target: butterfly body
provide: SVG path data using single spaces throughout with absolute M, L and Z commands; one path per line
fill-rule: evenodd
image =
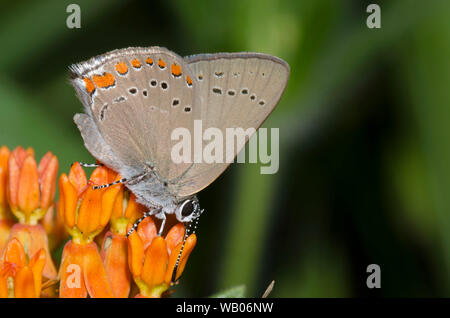
M 184 216 L 183 208 L 187 209 L 187 201 L 193 203 L 193 209 L 199 209 L 195 194 L 215 180 L 228 166 L 229 162 L 206 163 L 202 162 L 189 162 L 175 163 L 171 158 L 171 151 L 175 142 L 172 138 L 172 131 L 177 128 L 194 129 L 194 121 L 201 120 L 205 128 L 214 127 L 224 131 L 227 127 L 258 128 L 277 104 L 285 87 L 289 73 L 289 67 L 285 62 L 272 56 L 256 53 L 228 53 L 195 55 L 183 58 L 165 48 L 150 47 L 146 48 L 130 48 L 113 51 L 71 66 L 72 82 L 85 109 L 85 114 L 76 114 L 74 119 L 81 133 L 87 148 L 95 158 L 119 173 L 127 180 L 126 186 L 136 195 L 138 201 L 154 211 L 156 216 L 164 218 L 166 214 L 175 213 L 180 221 L 188 221 L 193 218 Z M 236 147 L 230 155 L 234 158 L 242 147 Z

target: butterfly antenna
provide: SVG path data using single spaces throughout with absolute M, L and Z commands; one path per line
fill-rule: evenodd
M 174 269 L 172 273 L 171 283 L 174 284 L 176 283 L 176 275 L 178 268 L 180 260 L 186 241 L 190 234 L 191 234 L 195 234 L 198 224 L 200 215 L 205 211 L 201 210 L 196 216 L 193 222 L 190 222 L 187 230 L 186 231 L 184 236 L 182 245 L 175 264 Z M 193 228 L 192 233 L 191 232 L 191 228 L 193 223 L 194 223 L 194 227 Z

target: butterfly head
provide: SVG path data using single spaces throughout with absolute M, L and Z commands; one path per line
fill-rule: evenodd
M 186 222 L 184 223 L 190 222 L 195 219 L 199 217 L 203 211 L 200 207 L 199 200 L 195 197 L 184 200 L 177 207 L 175 211 L 176 217 L 179 222 Z

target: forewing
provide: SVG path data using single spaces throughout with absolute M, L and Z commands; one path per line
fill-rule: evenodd
M 195 83 L 191 80 L 189 67 L 183 59 L 165 48 L 153 47 L 151 48 L 132 48 L 117 50 L 76 65 L 72 67 L 73 83 L 86 109 L 87 114 L 91 117 L 100 134 L 114 155 L 120 160 L 122 167 L 119 171 L 132 171 L 139 174 L 144 166 L 153 167 L 162 180 L 169 182 L 178 178 L 192 165 L 188 163 L 175 164 L 171 159 L 171 150 L 174 143 L 171 139 L 173 129 L 182 127 L 192 130 L 194 119 L 200 117 L 200 103 L 195 101 Z
M 104 140 L 97 128 L 91 117 L 86 114 L 77 114 L 74 116 L 74 120 L 78 127 L 80 131 L 86 147 L 91 154 L 105 164 L 114 170 L 118 172 L 122 165 L 121 161 L 116 157 L 109 146 Z

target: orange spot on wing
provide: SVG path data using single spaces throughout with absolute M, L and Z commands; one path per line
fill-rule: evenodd
M 91 79 L 85 77 L 83 80 L 84 80 L 85 86 L 88 93 L 91 94 L 95 91 L 95 86 Z
M 166 67 L 166 63 L 161 59 L 159 59 L 158 64 L 158 66 L 162 69 Z
M 115 83 L 115 77 L 110 73 L 106 73 L 102 75 L 94 75 L 92 78 L 92 79 L 96 86 L 102 88 L 106 88 L 114 85 Z
M 141 66 L 141 64 L 139 60 L 135 58 L 135 59 L 132 60 L 131 63 L 134 68 L 140 68 Z
M 188 76 L 186 76 L 186 81 L 189 86 L 192 86 L 192 81 L 190 77 Z
M 126 64 L 123 62 L 118 62 L 120 63 L 116 64 L 115 68 L 118 73 L 122 75 L 126 74 L 128 72 L 128 68 Z
M 176 78 L 177 77 L 181 76 L 182 73 L 181 66 L 177 64 L 172 64 L 171 66 L 171 70 L 172 76 L 173 74 Z
M 151 66 L 153 65 L 153 61 L 152 58 L 147 58 L 145 62 Z

